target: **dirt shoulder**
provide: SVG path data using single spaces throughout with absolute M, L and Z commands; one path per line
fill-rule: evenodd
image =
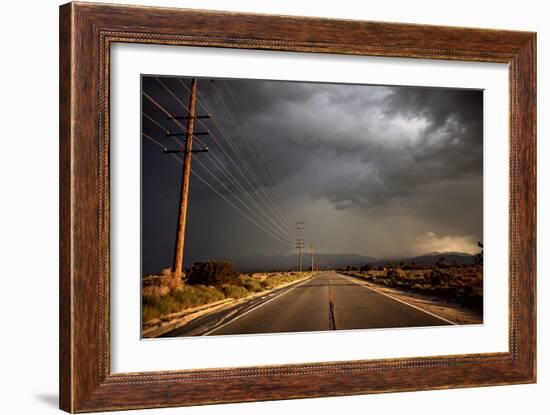
M 383 285 L 365 281 L 364 279 L 347 275 L 356 281 L 361 284 L 380 293 L 385 294 L 446 319 L 460 325 L 469 324 L 483 324 L 483 319 L 482 315 L 473 311 L 464 308 L 457 304 L 452 303 L 433 296 L 429 296 L 413 292 L 401 290 Z
M 229 298 L 219 301 L 184 310 L 180 312 L 174 313 L 143 323 L 142 328 L 142 338 L 156 338 L 166 333 L 177 329 L 200 317 L 219 311 L 231 308 L 254 299 L 302 282 L 315 276 L 315 274 L 311 274 L 301 278 L 297 279 L 293 281 L 279 285 L 271 289 L 263 290 L 239 299 L 235 299 Z

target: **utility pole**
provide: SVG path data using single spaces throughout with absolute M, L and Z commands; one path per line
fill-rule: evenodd
M 299 263 L 299 272 L 302 272 L 302 251 L 305 246 L 304 236 L 303 235 L 305 226 L 305 222 L 301 221 L 300 222 L 296 222 L 296 230 L 297 234 L 296 243 L 296 247 L 298 251 Z
M 311 262 L 311 268 L 312 274 L 314 271 L 314 244 L 312 243 L 310 244 Z
M 172 117 L 176 119 L 187 119 L 186 132 L 181 132 L 171 133 L 167 132 L 166 136 L 186 136 L 185 146 L 184 150 L 164 150 L 165 153 L 184 153 L 183 164 L 183 172 L 179 207 L 178 224 L 174 259 L 172 271 L 176 274 L 181 274 L 183 265 L 183 258 L 185 234 L 190 174 L 192 153 L 197 152 L 207 152 L 208 148 L 197 150 L 193 150 L 193 136 L 208 134 L 208 130 L 207 132 L 194 133 L 194 122 L 196 118 L 209 118 L 210 115 L 195 117 L 197 80 L 193 77 L 189 100 L 188 113 L 186 116 L 178 117 Z
M 191 91 L 189 100 L 187 126 L 187 131 L 183 164 L 183 174 L 180 199 L 177 234 L 175 254 L 173 268 L 173 272 L 177 274 L 182 272 L 186 220 L 190 173 L 193 135 L 196 98 L 196 90 L 197 82 L 195 77 L 192 81 Z

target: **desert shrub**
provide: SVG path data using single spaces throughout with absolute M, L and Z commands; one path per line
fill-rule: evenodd
M 448 274 L 438 269 L 434 269 L 427 277 L 427 279 L 433 286 L 447 284 L 451 278 L 452 277 Z
M 161 286 L 165 286 L 169 288 L 169 289 L 173 289 L 179 287 L 183 282 L 184 274 L 180 273 L 172 273 L 170 274 L 161 276 Z
M 388 269 L 384 272 L 378 271 L 371 271 L 369 281 L 378 284 L 405 290 L 410 290 L 423 294 L 437 297 L 481 313 L 483 309 L 483 267 L 479 265 L 462 265 L 456 266 L 444 265 L 443 269 L 436 266 L 416 266 L 415 270 L 401 269 Z
M 160 275 L 165 276 L 170 276 L 172 273 L 172 269 L 170 268 L 165 268 L 161 270 Z
M 277 285 L 276 282 L 276 277 L 271 277 L 266 279 L 261 282 L 263 288 L 265 289 L 269 289 L 273 288 Z
M 147 285 L 149 286 L 144 286 L 142 289 L 142 295 L 148 297 L 159 297 L 167 295 L 170 291 L 170 288 L 166 287 L 167 286 Z
M 483 265 L 483 243 L 481 242 L 476 243 L 481 250 L 480 253 L 476 254 L 474 258 L 474 265 Z
M 408 264 L 403 264 L 401 267 L 402 270 L 415 270 L 423 268 L 417 264 L 415 260 L 413 260 Z
M 258 292 L 263 290 L 264 288 L 261 282 L 256 280 L 250 279 L 247 280 L 243 282 L 243 286 L 249 291 L 254 292 Z
M 170 268 L 166 268 L 161 271 L 160 275 L 149 275 L 144 277 L 142 281 L 143 287 L 165 287 L 169 290 L 179 287 L 182 283 L 184 279 L 185 275 L 182 273 L 173 273 Z
M 440 257 L 435 264 L 435 267 L 438 268 L 448 268 L 451 266 L 447 260 L 446 261 L 445 257 Z
M 370 264 L 367 264 L 363 265 L 360 269 L 361 272 L 367 272 L 372 270 L 373 268 Z
M 246 288 L 241 286 L 235 285 L 227 285 L 222 288 L 222 290 L 226 297 L 231 298 L 237 299 L 242 298 L 248 295 L 249 294 Z
M 196 284 L 220 286 L 224 284 L 228 284 L 236 282 L 239 275 L 230 261 L 200 261 L 194 263 L 188 273 L 187 278 L 188 284 Z
M 401 275 L 401 274 L 397 269 L 393 268 L 388 268 L 390 269 L 387 269 L 385 276 L 386 279 L 396 279 L 400 277 Z

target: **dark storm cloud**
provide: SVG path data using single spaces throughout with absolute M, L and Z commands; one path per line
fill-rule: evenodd
M 345 201 L 349 207 L 360 203 L 364 207 L 382 205 L 392 198 L 414 192 L 415 188 L 440 181 L 481 175 L 482 169 L 482 94 L 478 91 L 437 89 L 433 88 L 379 87 L 304 84 L 267 82 L 256 88 L 250 83 L 233 81 L 244 103 L 248 102 L 248 117 L 252 119 L 269 154 L 280 154 L 278 165 L 281 171 L 280 177 L 295 175 L 310 162 L 326 159 L 341 161 L 341 166 L 331 173 L 331 178 L 336 184 L 316 189 L 315 197 L 327 197 L 336 204 Z M 255 109 L 254 103 L 260 103 Z
M 199 80 L 199 112 L 211 111 L 215 119 L 196 125 L 198 130 L 209 128 L 213 134 L 202 139 L 210 148 L 210 156 L 196 155 L 192 169 L 211 183 L 215 183 L 214 175 L 222 179 L 224 185 L 216 184 L 218 191 L 229 198 L 241 194 L 238 185 L 227 177 L 234 177 L 249 194 L 281 192 L 301 217 L 291 217 L 290 221 L 317 217 L 326 224 L 335 214 L 342 232 L 358 223 L 374 227 L 392 217 L 400 219 L 386 225 L 388 234 L 395 233 L 385 249 L 375 236 L 340 237 L 337 247 L 327 241 L 326 252 L 345 252 L 381 256 L 420 253 L 423 246 L 437 246 L 432 239 L 437 237 L 439 241 L 482 239 L 483 101 L 482 91 L 408 87 L 346 85 L 244 80 Z M 236 256 L 265 251 L 273 253 L 288 251 L 221 200 L 218 195 L 194 177 L 190 194 L 190 215 L 194 217 L 187 237 L 191 244 L 189 258 L 203 255 Z M 144 242 L 158 233 L 159 227 L 172 236 L 180 168 L 153 145 L 143 142 L 144 190 Z M 143 90 L 174 114 L 184 114 L 188 98 L 187 90 L 178 79 L 161 78 L 182 102 L 177 101 L 155 78 L 144 77 Z M 180 128 L 145 97 L 142 109 L 170 130 Z M 144 118 L 143 132 L 160 137 L 165 133 L 156 125 Z M 164 209 L 166 217 L 152 225 L 145 221 L 158 213 Z M 417 242 L 428 234 L 433 235 L 430 243 Z M 166 146 L 178 146 L 175 142 L 162 137 Z M 240 243 L 222 236 L 232 232 Z

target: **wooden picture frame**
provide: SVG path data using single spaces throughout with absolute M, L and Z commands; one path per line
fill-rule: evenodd
M 69 412 L 82 412 L 328 396 L 526 383 L 536 382 L 536 365 L 535 275 L 536 271 L 536 34 L 525 32 L 263 15 L 176 9 L 78 3 L 70 3 L 60 7 L 60 408 Z M 109 299 L 109 79 L 110 45 L 118 42 L 340 54 L 507 63 L 509 67 L 510 143 L 509 352 L 413 358 L 297 364 L 276 366 L 135 373 L 110 373 Z

